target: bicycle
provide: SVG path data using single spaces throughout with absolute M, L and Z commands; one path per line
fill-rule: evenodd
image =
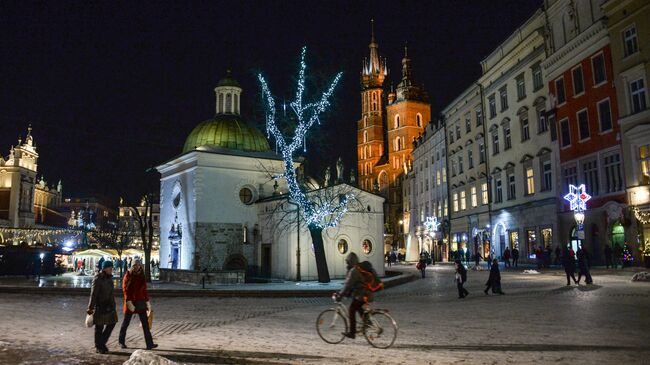
M 362 333 L 370 345 L 376 348 L 386 349 L 393 345 L 397 336 L 398 326 L 395 320 L 389 315 L 388 310 L 382 309 L 371 309 L 367 302 L 363 307 L 362 326 L 360 330 L 357 326 L 356 333 Z M 337 344 L 343 341 L 345 337 L 344 333 L 348 332 L 349 323 L 348 312 L 348 308 L 341 302 L 337 300 L 336 294 L 331 297 L 335 303 L 335 307 L 327 309 L 320 313 L 316 322 L 316 328 L 319 335 L 325 342 L 332 344 Z

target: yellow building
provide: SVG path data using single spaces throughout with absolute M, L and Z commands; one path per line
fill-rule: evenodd
M 608 0 L 601 6 L 608 20 L 607 24 L 610 37 L 615 87 L 616 87 L 623 152 L 626 186 L 630 208 L 634 211 L 637 221 L 639 249 L 645 248 L 645 255 L 650 256 L 650 99 L 648 93 L 648 84 L 650 71 L 650 4 L 647 0 Z M 635 247 L 637 242 L 631 242 Z

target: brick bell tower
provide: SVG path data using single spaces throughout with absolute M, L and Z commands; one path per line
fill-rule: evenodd
M 423 133 L 426 125 L 431 119 L 431 108 L 428 95 L 423 88 L 417 85 L 412 77 L 411 60 L 408 55 L 408 48 L 405 47 L 402 62 L 402 75 L 396 89 L 388 94 L 386 110 L 387 128 L 387 159 L 383 159 L 376 167 L 380 191 L 387 199 L 387 206 L 385 210 L 385 218 L 388 229 L 386 233 L 396 233 L 393 237 L 393 242 L 398 241 L 400 248 L 404 245 L 400 222 L 404 219 L 403 215 L 402 186 L 406 172 L 410 169 L 412 164 L 413 140 Z
M 358 161 L 358 179 L 360 187 L 365 190 L 372 191 L 378 183 L 375 167 L 384 152 L 384 140 L 385 96 L 383 88 L 383 84 L 388 72 L 385 59 L 380 59 L 378 52 L 378 45 L 375 38 L 374 29 L 374 21 L 371 19 L 371 40 L 369 46 L 369 59 L 364 59 L 361 74 L 361 119 L 357 121 Z

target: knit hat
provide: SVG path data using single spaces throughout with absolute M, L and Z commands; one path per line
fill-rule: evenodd
M 108 260 L 102 263 L 102 268 L 101 266 L 102 270 L 103 270 L 107 268 L 113 268 L 113 262 Z
M 133 260 L 133 264 L 135 265 L 136 264 L 142 265 L 142 260 L 138 258 L 137 258 Z

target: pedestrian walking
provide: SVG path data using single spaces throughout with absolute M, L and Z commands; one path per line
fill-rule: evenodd
M 119 343 L 122 348 L 127 348 L 126 342 L 126 333 L 132 317 L 136 313 L 140 320 L 144 334 L 147 350 L 159 347 L 153 341 L 149 326 L 147 314 L 151 311 L 151 306 L 148 294 L 144 272 L 141 261 L 137 258 L 131 268 L 126 273 L 123 280 L 124 312 L 124 318 L 120 330 L 119 339 Z
M 427 264 L 425 256 L 423 252 L 420 256 L 420 258 L 416 266 L 416 268 L 421 272 L 421 276 L 423 280 L 425 278 L 426 268 Z
M 567 281 L 567 286 L 571 285 L 570 280 L 571 278 L 575 284 L 579 284 L 578 283 L 575 277 L 575 254 L 572 249 L 565 247 L 562 254 L 562 264 L 564 267 L 565 272 Z
M 576 254 L 578 262 L 578 271 L 579 269 L 577 284 L 581 284 L 580 283 L 582 276 L 585 276 L 585 280 L 587 284 L 592 284 L 593 282 L 592 278 L 590 274 L 590 264 L 589 262 L 590 258 L 588 253 L 585 249 L 581 247 Z
M 455 275 L 455 279 L 457 286 L 459 298 L 460 300 L 470 294 L 463 286 L 467 279 L 467 271 L 460 260 L 456 260 L 455 263 L 456 272 Z
M 543 264 L 543 252 L 540 245 L 540 247 L 537 247 L 534 252 L 535 252 L 537 267 L 539 271 L 542 268 Z
M 559 245 L 557 245 L 555 249 L 555 264 L 557 265 L 561 265 L 561 250 Z
M 490 270 L 492 265 L 492 261 L 494 258 L 494 252 L 490 252 L 486 260 L 487 264 L 488 271 L 489 270 Z
M 504 266 L 504 268 L 508 268 L 510 267 L 510 263 L 511 253 L 509 248 L 507 246 L 503 254 Z
M 101 271 L 95 275 L 92 284 L 90 298 L 87 313 L 93 316 L 93 321 L 95 328 L 94 342 L 97 353 L 105 354 L 109 351 L 106 345 L 117 320 L 116 304 L 113 292 L 114 287 L 112 277 L 113 269 L 113 265 L 111 261 L 103 261 Z
M 552 254 L 551 250 L 551 246 L 546 246 L 544 249 L 544 267 L 548 269 L 549 268 L 551 267 L 551 254 Z
M 475 260 L 475 269 L 479 270 L 480 261 L 482 257 L 478 251 L 477 250 L 474 256 Z
M 469 262 L 470 262 L 471 255 L 468 249 L 465 249 L 465 261 L 467 266 L 469 266 Z
M 397 263 L 397 255 L 395 251 L 396 250 L 391 250 L 390 255 L 390 261 L 395 264 Z
M 491 268 L 488 280 L 486 283 L 486 289 L 484 290 L 484 294 L 489 295 L 488 291 L 491 287 L 493 293 L 499 294 L 501 295 L 505 294 L 501 289 L 501 278 L 499 269 L 498 264 L 498 260 L 494 259 L 494 262 Z
M 512 251 L 512 266 L 514 267 L 518 267 L 518 262 L 520 253 L 519 252 L 518 248 L 515 246 Z
M 623 251 L 621 246 L 619 245 L 621 244 L 616 243 L 613 247 L 613 253 L 612 251 L 613 257 L 613 266 L 615 270 L 619 264 L 622 266 L 621 260 Z
M 605 259 L 606 267 L 608 270 L 611 265 L 612 267 L 612 250 L 610 246 L 606 244 L 605 245 L 604 249 L 604 253 Z
M 391 267 L 391 259 L 390 254 L 391 253 L 387 252 L 384 257 L 387 265 L 389 267 Z

